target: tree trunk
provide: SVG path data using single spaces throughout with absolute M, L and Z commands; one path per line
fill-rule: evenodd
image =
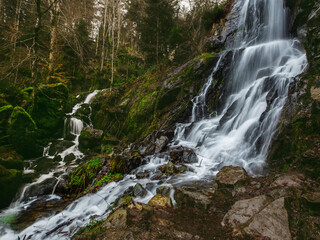
M 112 89 L 112 87 L 114 79 L 114 61 L 115 45 L 115 38 L 114 40 L 115 32 L 115 5 L 113 1 L 112 12 L 113 17 L 112 26 L 112 48 L 111 65 L 111 84 L 110 89 Z
M 36 0 L 36 11 L 37 15 L 36 20 L 34 31 L 33 46 L 32 45 L 33 53 L 33 60 L 34 58 L 32 65 L 32 76 L 34 85 L 36 84 L 36 80 L 38 72 L 38 64 L 39 58 L 38 54 L 39 46 L 39 37 L 41 26 L 42 15 L 41 10 L 41 0 Z
M 100 69 L 100 73 L 102 73 L 104 64 L 105 56 L 105 52 L 106 52 L 105 48 L 106 38 L 106 30 L 107 18 L 108 4 L 108 0 L 104 0 L 104 9 L 105 7 L 104 11 L 103 26 L 102 42 L 101 57 Z
M 59 20 L 60 8 L 60 3 L 61 2 L 57 1 L 53 4 L 55 5 L 50 9 L 50 22 L 51 32 L 50 43 L 49 62 L 49 71 L 51 72 L 53 68 L 55 57 L 57 32 L 57 25 Z M 49 3 L 52 4 L 52 0 L 50 0 Z
M 15 26 L 15 30 L 13 42 L 13 52 L 17 51 L 16 50 L 16 45 L 19 31 L 20 25 L 20 17 L 22 2 L 22 0 L 17 0 L 16 13 Z
M 121 10 L 121 0 L 118 0 L 117 3 L 117 11 L 118 9 L 117 14 L 118 22 L 117 31 L 118 35 L 117 36 L 117 51 L 115 52 L 118 52 L 120 44 L 121 30 L 121 23 L 122 19 Z

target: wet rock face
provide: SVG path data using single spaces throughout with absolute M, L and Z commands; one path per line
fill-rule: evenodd
M 284 198 L 280 198 L 270 204 L 260 212 L 255 215 L 251 223 L 243 230 L 248 234 L 252 236 L 259 236 L 268 237 L 271 239 L 277 239 L 290 240 L 291 238 L 288 219 L 288 214 L 285 208 L 284 203 Z
M 147 192 L 142 186 L 142 185 L 138 183 L 134 186 L 133 191 L 133 195 L 136 197 L 142 197 L 142 198 L 146 196 Z
M 38 129 L 36 124 L 29 114 L 21 107 L 15 107 L 10 117 L 10 123 L 8 127 L 8 131 L 7 132 L 9 136 L 9 141 L 17 152 L 26 158 L 30 157 L 41 156 L 42 152 L 42 148 L 37 144 L 36 140 L 38 132 Z
M 170 152 L 170 161 L 172 161 L 174 163 L 196 163 L 198 162 L 198 158 L 194 151 L 192 149 L 182 148 L 177 148 L 179 149 L 175 149 Z
M 99 151 L 101 148 L 101 142 L 103 135 L 103 131 L 101 130 L 85 127 L 82 131 L 79 138 L 79 146 L 81 150 L 85 151 L 89 149 L 94 149 L 92 150 Z
M 248 178 L 248 175 L 244 169 L 240 167 L 228 166 L 224 167 L 219 171 L 219 172 L 216 177 L 216 180 L 220 188 L 221 187 L 234 187 L 235 185 L 244 181 Z
M 214 185 L 208 186 L 204 188 L 200 185 L 199 184 L 195 184 L 193 185 L 183 186 L 183 187 L 176 189 L 174 194 L 174 198 L 178 206 L 189 206 L 194 207 L 205 210 L 209 208 L 212 204 L 212 200 L 211 199 L 215 192 L 217 187 Z
M 35 103 L 34 108 L 32 114 L 31 114 L 37 124 L 38 128 L 42 130 L 41 131 L 44 137 L 51 136 L 60 136 L 63 128 L 63 118 L 65 114 L 67 99 L 68 99 L 69 91 L 67 87 L 63 84 L 59 83 L 60 84 L 55 84 L 43 85 L 38 88 L 36 92 L 35 99 Z
M 149 201 L 148 205 L 154 207 L 171 207 L 173 206 L 172 201 L 170 197 L 165 195 L 158 194 L 156 195 Z

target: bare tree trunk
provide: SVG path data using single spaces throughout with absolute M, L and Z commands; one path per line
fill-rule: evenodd
M 112 87 L 114 79 L 114 61 L 115 45 L 115 38 L 114 40 L 115 32 L 115 4 L 113 1 L 112 12 L 113 17 L 112 26 L 112 48 L 111 65 L 111 84 L 110 89 L 112 89 Z
M 104 11 L 103 26 L 102 42 L 101 57 L 100 69 L 100 73 L 102 73 L 104 64 L 105 56 L 105 52 L 106 52 L 105 48 L 106 34 L 107 15 L 108 7 L 108 0 L 104 0 L 104 9 L 105 7 Z
M 118 22 L 117 31 L 118 35 L 117 36 L 117 51 L 115 52 L 118 52 L 120 44 L 121 30 L 121 23 L 122 19 L 121 10 L 121 0 L 118 0 L 117 3 L 117 11 L 118 9 L 117 14 Z
M 50 9 L 51 31 L 50 45 L 49 60 L 49 71 L 52 71 L 55 58 L 56 45 L 57 31 L 57 24 L 59 20 L 60 8 L 60 2 L 58 1 L 54 3 L 55 5 Z M 51 3 L 51 1 L 48 2 Z
M 157 37 L 156 42 L 156 63 L 158 67 L 159 63 L 159 18 L 157 18 L 157 30 L 156 39 Z
M 32 65 L 32 75 L 34 86 L 36 83 L 36 79 L 38 71 L 38 64 L 39 58 L 38 54 L 39 46 L 39 37 L 41 26 L 42 15 L 41 10 L 41 0 L 36 0 L 36 11 L 37 15 L 36 20 L 34 31 L 33 44 L 32 48 L 33 50 L 33 57 L 34 59 Z
M 19 31 L 20 25 L 20 16 L 21 12 L 22 0 L 17 0 L 16 13 L 15 26 L 15 30 L 13 42 L 13 52 L 17 51 L 16 50 L 16 45 Z

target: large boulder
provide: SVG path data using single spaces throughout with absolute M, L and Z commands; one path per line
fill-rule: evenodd
M 0 108 L 0 145 L 5 144 L 6 144 L 7 140 L 7 130 L 9 123 L 9 118 L 12 113 L 13 109 L 13 106 L 11 105 L 6 105 L 1 107 Z
M 156 195 L 149 201 L 148 205 L 154 207 L 171 207 L 173 206 L 171 198 L 169 196 L 157 194 L 158 195 Z
M 236 202 L 225 216 L 222 222 L 223 226 L 227 225 L 233 228 L 234 233 L 245 234 L 255 238 L 282 239 L 287 240 L 291 239 L 291 235 L 289 227 L 288 213 L 285 207 L 285 198 L 280 198 L 274 201 L 273 199 L 264 195 L 261 195 L 251 199 L 241 200 Z
M 196 207 L 197 208 L 206 210 L 207 209 L 212 205 L 212 197 L 216 191 L 216 187 L 215 185 L 207 186 L 204 188 L 199 184 L 193 184 L 195 185 L 184 186 L 175 190 L 174 197 L 175 200 L 178 206 Z
M 219 171 L 216 177 L 216 182 L 217 182 L 219 187 L 221 188 L 226 187 L 233 187 L 238 184 L 244 181 L 248 178 L 248 175 L 244 169 L 240 167 L 229 166 L 225 166 Z
M 10 123 L 8 127 L 9 142 L 11 143 L 13 147 L 18 153 L 27 158 L 41 156 L 43 149 L 38 145 L 36 141 L 37 137 L 37 131 L 38 129 L 36 124 L 32 118 L 23 108 L 19 107 L 15 107 L 10 117 L 9 121 Z
M 102 150 L 101 149 L 101 143 L 103 135 L 103 131 L 102 130 L 94 129 L 89 127 L 85 127 L 81 132 L 79 139 L 79 146 L 81 150 L 85 151 L 89 149 L 96 151 Z
M 173 149 L 170 153 L 170 160 L 174 163 L 178 163 L 176 162 L 183 163 L 196 163 L 198 162 L 198 158 L 194 151 L 191 149 L 181 147 L 179 148 Z
M 55 136 L 61 136 L 62 131 L 64 122 L 63 118 L 65 114 L 65 109 L 69 93 L 68 87 L 61 83 L 56 84 L 42 85 L 36 90 L 35 94 L 34 107 L 32 112 L 32 116 L 37 124 L 38 127 L 41 131 L 42 137 Z M 61 131 L 57 131 L 60 129 Z
M 0 165 L 0 208 L 3 208 L 9 205 L 16 194 L 18 190 L 23 183 L 22 175 L 21 171 L 14 169 L 6 169 L 4 166 Z

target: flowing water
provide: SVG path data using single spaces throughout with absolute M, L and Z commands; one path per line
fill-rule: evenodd
M 220 58 L 199 95 L 193 100 L 194 104 L 190 122 L 186 124 L 178 124 L 175 133 L 174 145 L 180 145 L 195 149 L 200 162 L 196 164 L 189 164 L 194 170 L 185 173 L 177 177 L 170 177 L 163 183 L 159 184 L 159 180 L 143 179 L 136 179 L 135 173 L 146 170 L 151 172 L 151 177 L 158 167 L 168 162 L 169 156 L 151 156 L 147 158 L 148 164 L 142 166 L 130 174 L 126 175 L 120 182 L 113 182 L 102 188 L 99 192 L 79 198 L 62 211 L 49 217 L 40 219 L 19 233 L 13 231 L 7 226 L 2 226 L 0 230 L 0 239 L 15 239 L 19 236 L 34 239 L 69 239 L 79 228 L 89 222 L 91 216 L 105 217 L 108 213 L 110 204 L 129 187 L 139 183 L 145 187 L 148 183 L 148 194 L 143 198 L 136 198 L 135 201 L 148 202 L 156 192 L 156 187 L 163 185 L 183 184 L 189 181 L 204 180 L 211 181 L 220 168 L 227 165 L 243 166 L 249 173 L 254 175 L 262 173 L 272 139 L 277 129 L 286 99 L 289 85 L 293 78 L 303 72 L 307 65 L 306 56 L 298 41 L 289 37 L 287 29 L 288 15 L 284 7 L 283 0 L 237 0 L 233 9 L 240 9 L 238 24 L 238 30 L 232 42 L 228 44 L 229 48 L 224 53 L 220 54 Z M 216 72 L 223 67 L 223 60 L 231 53 L 230 72 L 226 77 L 220 107 L 215 117 L 206 115 L 206 103 L 209 89 L 214 84 Z M 77 137 L 83 126 L 74 118 L 70 118 L 70 124 L 65 123 Z M 76 137 L 74 146 L 65 152 L 60 153 L 62 158 L 72 151 L 79 159 L 83 154 L 77 150 L 78 138 Z M 15 204 L 19 207 L 26 207 L 32 203 L 20 200 Z M 13 206 L 6 211 L 18 208 Z M 44 154 L 48 154 L 47 148 Z M 73 114 L 78 106 L 76 105 Z

